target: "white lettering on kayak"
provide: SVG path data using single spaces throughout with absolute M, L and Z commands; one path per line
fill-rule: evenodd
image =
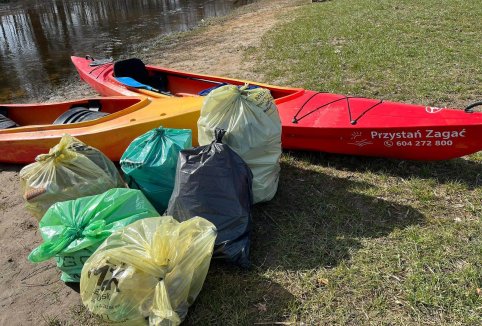
M 417 138 L 422 138 L 422 133 L 418 130 L 414 132 L 407 131 L 395 132 L 394 133 L 388 132 L 383 132 L 371 131 L 371 138 L 374 139 L 389 139 L 387 140 L 402 139 L 408 138 L 412 139 Z
M 426 130 L 426 138 L 439 138 L 447 140 L 447 139 L 456 138 L 464 138 L 466 134 L 466 132 L 465 128 L 460 131 L 439 131 L 429 130 L 431 129 Z
M 374 131 L 370 132 L 371 139 L 380 139 L 394 141 L 392 140 L 407 139 L 413 139 L 434 138 L 443 139 L 445 140 L 453 138 L 464 138 L 466 135 L 466 130 L 465 128 L 459 131 L 458 130 L 446 131 L 438 131 L 429 129 L 422 131 L 419 130 L 415 131 L 384 132 Z

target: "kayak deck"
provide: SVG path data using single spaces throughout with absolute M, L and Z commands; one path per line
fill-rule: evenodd
M 388 157 L 402 159 L 425 160 L 440 160 L 458 157 L 482 150 L 482 140 L 479 136 L 482 131 L 482 114 L 477 112 L 472 113 L 459 110 L 407 104 L 363 98 L 349 97 L 344 95 L 307 91 L 303 96 L 278 105 L 283 127 L 282 141 L 284 149 L 320 151 L 343 154 Z

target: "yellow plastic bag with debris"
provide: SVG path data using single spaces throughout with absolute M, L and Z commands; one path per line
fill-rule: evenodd
M 179 325 L 188 313 L 188 308 L 194 301 L 201 290 L 209 267 L 216 235 L 216 228 L 212 223 L 201 217 L 196 217 L 180 223 L 170 216 L 142 219 L 112 234 L 105 241 L 85 263 L 81 273 L 80 292 L 83 303 L 93 313 L 112 323 L 119 323 L 127 325 L 146 325 L 149 319 L 149 325 Z
M 260 87 L 225 85 L 210 92 L 206 97 L 197 123 L 198 127 L 198 141 L 201 146 L 210 144 L 215 137 L 216 128 L 227 130 L 222 140 L 243 159 L 250 168 L 253 174 L 252 188 L 253 192 L 253 202 L 256 203 L 271 200 L 277 192 L 280 170 L 280 157 L 282 152 L 281 143 L 281 124 L 277 108 L 269 90 Z
M 113 188 L 125 188 L 126 186 L 114 164 L 100 151 L 83 143 L 70 135 L 66 134 L 57 145 L 50 149 L 49 153 L 38 155 L 35 162 L 26 166 L 20 171 L 21 187 L 24 198 L 27 202 L 26 209 L 39 220 L 52 204 L 81 197 L 99 194 Z

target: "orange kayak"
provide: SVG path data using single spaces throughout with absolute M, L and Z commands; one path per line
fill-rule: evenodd
M 94 98 L 48 104 L 0 104 L 0 124 L 12 124 L 9 128 L 0 130 L 0 162 L 21 163 L 28 163 L 33 162 L 38 154 L 47 153 L 49 149 L 59 142 L 62 135 L 67 133 L 100 150 L 113 161 L 118 161 L 132 140 L 142 134 L 154 128 L 161 126 L 172 128 L 184 128 L 197 130 L 196 124 L 199 117 L 199 110 L 202 105 L 203 97 L 168 97 L 162 100 L 153 101 L 145 97 L 120 97 Z M 88 115 L 95 115 L 93 120 L 79 118 L 79 114 Z M 193 143 L 197 145 L 197 133 L 193 132 Z
M 113 161 L 118 161 L 132 140 L 142 134 L 154 128 L 161 126 L 169 128 L 192 129 L 193 146 L 198 146 L 197 122 L 204 99 L 198 92 L 226 80 L 221 79 L 217 81 L 215 77 L 203 79 L 197 76 L 172 70 L 168 77 L 170 96 L 148 90 L 138 89 L 132 91 L 112 78 L 105 86 L 104 91 L 96 88 L 102 95 L 111 97 L 85 99 L 51 104 L 0 104 L 0 162 L 21 163 L 32 163 L 38 154 L 47 153 L 49 149 L 59 142 L 63 134 L 68 133 L 87 144 L 100 150 Z M 91 60 L 71 57 L 80 73 L 83 70 L 91 74 L 81 74 L 92 86 L 95 82 L 101 89 L 104 78 L 95 78 L 97 74 L 112 66 L 108 64 L 95 67 L 90 66 Z M 288 99 L 302 90 L 277 87 L 270 87 L 275 99 L 282 101 Z M 91 120 L 83 119 L 84 115 L 94 115 Z M 79 107 L 84 107 L 83 112 L 73 112 Z M 240 86 L 245 82 L 236 81 Z M 91 113 L 96 110 L 101 113 Z

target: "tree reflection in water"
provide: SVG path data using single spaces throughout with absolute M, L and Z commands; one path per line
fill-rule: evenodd
M 41 98 L 76 72 L 70 61 L 70 55 L 80 55 L 91 54 L 101 57 L 117 57 L 128 54 L 129 47 L 159 35 L 188 30 L 194 27 L 201 19 L 224 15 L 235 8 L 256 1 L 254 0 L 141 0 L 137 1 L 125 0 L 74 0 L 70 1 L 56 0 L 32 1 L 0 1 L 0 67 L 2 74 L 0 81 L 0 103 L 26 100 L 30 98 Z

